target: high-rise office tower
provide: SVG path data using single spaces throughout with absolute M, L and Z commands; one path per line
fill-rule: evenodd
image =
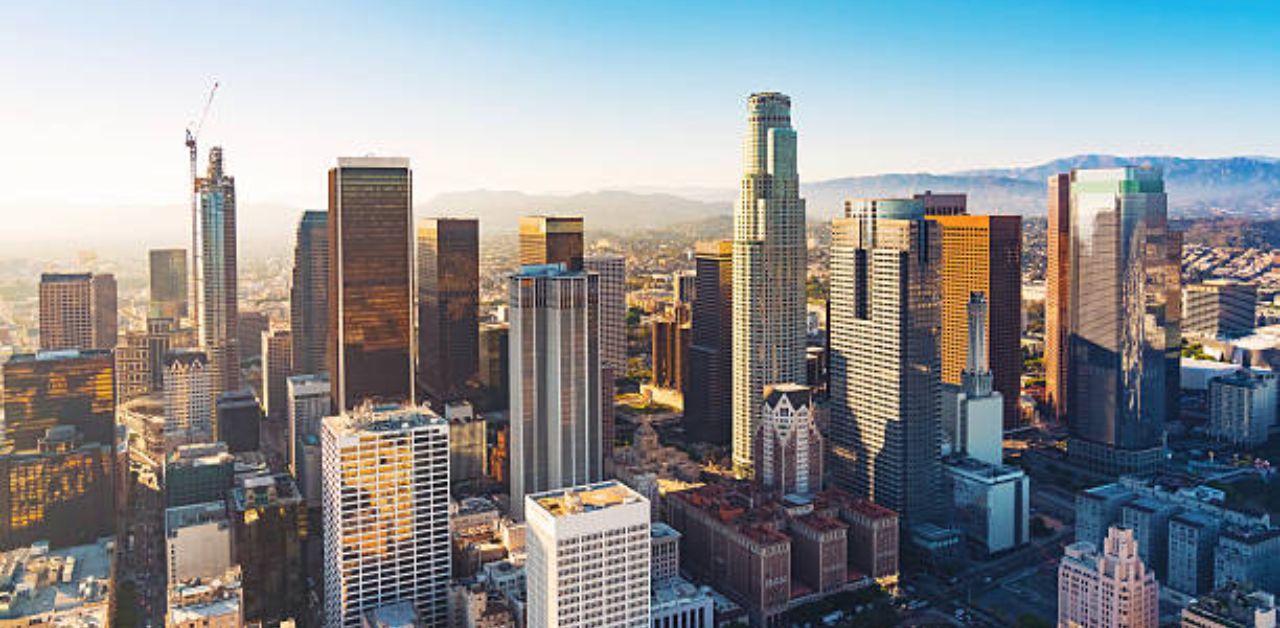
M 283 422 L 287 417 L 288 412 L 287 397 L 287 379 L 294 374 L 292 336 L 290 329 L 275 329 L 261 334 L 262 370 L 263 377 L 262 394 L 262 407 L 268 418 L 274 422 Z
M 478 220 L 462 218 L 432 218 L 419 221 L 417 232 L 418 274 L 418 382 L 429 398 L 437 402 L 453 401 L 466 396 L 469 382 L 475 379 L 478 369 L 479 246 L 478 241 Z
M 967 335 L 968 350 L 960 384 L 944 384 L 942 417 L 945 435 L 953 453 L 966 455 L 991 465 L 1001 465 L 1003 460 L 1003 410 L 1002 393 L 994 389 L 993 378 L 988 359 L 985 321 L 989 310 L 989 304 L 982 292 L 973 292 L 967 303 L 968 328 Z
M 1101 551 L 1090 542 L 1082 541 L 1068 546 L 1059 566 L 1058 589 L 1058 626 L 1105 626 L 1117 628 L 1156 628 L 1159 624 L 1158 583 L 1153 572 L 1147 568 L 1139 556 L 1133 529 L 1112 526 L 1108 532 Z
M 1019 407 L 1022 359 L 1021 348 L 1021 216 L 963 215 L 930 216 L 942 227 L 942 310 L 941 351 L 942 382 L 959 386 L 965 366 L 969 334 L 967 308 L 971 293 L 980 292 L 986 297 L 989 313 L 985 317 L 988 328 L 985 332 L 995 389 L 1003 396 L 1003 422 L 1007 428 L 1019 424 Z
M 111 443 L 84 443 L 78 430 L 70 425 L 61 425 L 49 429 L 38 441 L 36 448 L 0 453 L 0 551 L 27 546 L 43 540 L 58 548 L 96 542 L 100 537 L 112 535 L 115 530 L 115 511 L 114 507 L 116 468 Z
M 764 386 L 806 380 L 806 299 L 805 288 L 807 260 L 804 201 L 800 198 L 796 163 L 797 137 L 790 121 L 790 97 L 775 92 L 754 93 L 748 100 L 749 120 L 744 145 L 744 171 L 734 217 L 733 269 L 733 408 L 732 459 L 736 473 L 750 475 L 752 468 L 752 438 L 756 431 Z
M 153 249 L 149 251 L 149 297 L 148 318 L 165 318 L 180 321 L 188 316 L 187 262 L 185 249 Z
M 685 429 L 698 440 L 722 446 L 729 445 L 732 431 L 732 364 L 733 243 L 726 241 L 699 244 L 696 249 L 696 298 L 692 306 L 691 341 L 689 352 L 689 381 L 685 401 Z
M 326 376 L 309 374 L 290 376 L 287 383 L 289 437 L 289 467 L 311 508 L 318 508 L 320 504 L 320 431 L 323 418 L 330 415 L 331 401 L 330 383 Z
M 304 610 L 306 595 L 306 573 L 303 567 L 302 540 L 306 523 L 305 505 L 294 480 L 287 473 L 241 477 L 229 494 L 228 502 L 231 522 L 233 559 L 242 568 L 244 589 L 244 617 L 250 621 L 259 621 L 269 625 L 300 616 Z
M 512 516 L 523 519 L 519 506 L 527 494 L 598 481 L 602 478 L 601 374 L 599 336 L 593 324 L 598 308 L 598 275 L 562 269 L 559 265 L 526 266 L 510 279 L 509 303 L 511 310 L 509 341 L 510 352 L 511 492 Z
M 846 217 L 835 220 L 832 225 L 830 324 L 831 461 L 836 482 L 843 488 L 899 512 L 908 525 L 926 522 L 938 515 L 940 468 L 940 378 L 939 359 L 941 239 L 937 222 L 926 219 L 922 202 L 910 199 L 877 199 L 846 202 Z
M 601 364 L 619 374 L 625 370 L 627 357 L 626 344 L 626 283 L 625 260 L 624 256 L 613 254 L 586 256 L 583 261 L 585 271 L 599 274 L 600 308 L 600 340 Z
M 239 312 L 237 326 L 238 347 L 241 359 L 246 360 L 260 359 L 262 355 L 262 335 L 272 329 L 272 322 L 270 317 L 266 312 L 249 310 L 243 310 Z
M 166 318 L 149 318 L 147 320 L 147 343 L 150 362 L 151 384 L 151 391 L 159 391 L 163 388 L 164 359 L 170 350 L 175 347 L 175 339 L 179 336 L 179 332 L 176 319 Z
M 4 406 L 3 441 L 13 445 L 16 450 L 35 449 L 48 430 L 61 424 L 75 427 L 84 442 L 114 446 L 115 439 L 114 420 L 115 404 L 114 362 L 111 350 L 65 350 L 13 355 L 4 365 Z
M 217 397 L 215 405 L 216 413 L 216 427 L 215 431 L 218 440 L 226 444 L 229 451 L 235 454 L 260 450 L 260 441 L 263 413 L 258 401 L 250 389 L 220 393 Z
M 528 517 L 526 577 L 528 585 L 527 625 L 531 628 L 643 628 L 650 625 L 650 585 L 651 573 L 650 504 L 644 497 L 616 480 L 561 489 L 529 495 L 523 503 Z
M 451 575 L 448 512 L 448 422 L 424 407 L 367 406 L 322 420 L 325 626 L 354 628 L 360 626 L 362 613 L 395 602 L 411 602 L 427 626 L 438 626 L 447 624 L 447 592 Z
M 333 389 L 335 413 L 343 413 L 365 401 L 408 402 L 414 397 L 416 339 L 413 333 L 414 276 L 413 272 L 412 174 L 408 159 L 379 157 L 338 158 L 337 166 L 329 170 L 329 310 L 328 361 Z
M 696 299 L 697 277 L 696 271 L 683 270 L 672 274 L 673 300 L 677 303 L 681 303 L 692 306 Z
M 1046 277 L 1045 330 L 1044 336 L 1045 344 L 1044 362 L 1046 385 L 1045 395 L 1050 414 L 1055 418 L 1064 418 L 1068 410 L 1066 388 L 1069 358 L 1067 350 L 1069 289 L 1071 276 L 1070 269 L 1071 230 L 1070 209 L 1070 174 L 1063 173 L 1050 176 L 1048 180 L 1047 262 Z
M 1068 314 L 1070 359 L 1067 389 L 1070 410 L 1068 456 L 1079 464 L 1109 474 L 1148 473 L 1158 470 L 1163 458 L 1162 438 L 1165 419 L 1176 416 L 1178 405 L 1181 299 L 1180 269 L 1181 237 L 1169 228 L 1162 172 L 1146 166 L 1103 169 L 1078 169 L 1071 172 L 1070 220 L 1071 240 Z
M 327 343 L 329 307 L 328 299 L 330 254 L 329 250 L 328 215 L 326 211 L 310 210 L 304 213 L 297 227 L 290 297 L 290 327 L 292 334 L 293 362 L 296 372 L 306 374 L 328 373 L 327 354 Z
M 85 273 L 70 274 L 44 273 L 41 277 L 39 293 L 40 307 L 40 350 L 83 349 L 115 349 L 117 337 L 116 283 L 113 275 Z
M 651 353 L 652 373 L 651 384 L 656 387 L 675 391 L 682 394 L 685 392 L 689 369 L 687 360 L 692 336 L 689 307 L 683 304 L 675 304 L 667 307 L 664 312 L 653 317 L 651 323 Z
M 121 404 L 136 398 L 150 393 L 152 389 L 152 379 L 149 336 L 141 331 L 125 332 L 114 352 L 115 363 L 116 397 L 117 403 Z
M 484 410 L 506 410 L 508 401 L 509 361 L 508 341 L 509 325 L 505 323 L 486 323 L 480 326 L 479 341 L 479 380 L 484 390 Z
M 1238 338 L 1253 333 L 1255 324 L 1257 304 L 1257 284 L 1225 279 L 1212 279 L 1201 283 L 1184 286 L 1183 332 L 1207 338 Z
M 914 200 L 921 201 L 927 216 L 954 216 L 967 214 L 967 195 L 962 193 L 948 193 L 936 194 L 930 191 L 913 195 Z
M 814 421 L 812 393 L 808 386 L 793 384 L 767 386 L 763 400 L 762 416 L 756 442 L 756 480 L 763 487 L 780 495 L 796 494 L 811 495 L 822 489 L 824 440 Z
M 579 216 L 522 216 L 519 221 L 519 262 L 521 266 L 562 263 L 568 271 L 579 271 L 583 269 L 584 246 L 583 241 L 583 219 Z
M 222 147 L 214 147 L 210 150 L 206 176 L 197 181 L 199 201 L 199 259 L 195 269 L 197 274 L 198 324 L 199 344 L 207 355 L 212 384 L 216 393 L 239 389 L 240 361 L 238 328 L 239 316 L 238 305 L 236 205 L 235 180 L 224 171 Z
M 207 356 L 201 350 L 172 351 L 166 355 L 163 391 L 165 402 L 165 437 L 167 450 L 180 445 L 204 443 L 214 440 L 214 401 L 216 397 L 214 390 L 213 377 Z

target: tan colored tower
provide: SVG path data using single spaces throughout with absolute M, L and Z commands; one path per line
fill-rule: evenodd
M 583 271 L 583 219 L 579 216 L 523 216 L 519 222 L 519 262 L 521 266 L 563 263 L 569 271 Z
M 1045 309 L 1045 350 L 1044 361 L 1046 384 L 1046 399 L 1051 415 L 1056 418 L 1065 417 L 1067 412 L 1066 393 L 1066 374 L 1068 370 L 1066 343 L 1068 330 L 1067 315 L 1069 302 L 1070 252 L 1070 173 L 1052 175 L 1048 180 L 1048 216 L 1047 285 Z

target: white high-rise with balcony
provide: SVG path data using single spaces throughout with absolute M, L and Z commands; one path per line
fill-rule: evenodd
M 425 408 L 409 406 L 365 406 L 341 415 L 322 420 L 322 505 L 324 530 L 325 626 L 334 627 L 359 627 L 364 612 L 398 602 L 411 602 L 426 626 L 445 625 L 448 619 L 447 594 L 451 574 L 448 515 L 449 454 L 447 421 Z
M 800 198 L 796 157 L 797 135 L 790 122 L 790 97 L 779 93 L 765 92 L 751 95 L 748 101 L 749 122 L 744 144 L 744 171 L 734 217 L 733 270 L 732 398 L 733 402 L 732 457 L 735 471 L 741 475 L 752 474 L 753 440 L 759 421 L 762 395 L 766 385 L 806 381 L 806 302 L 805 285 L 807 261 L 804 201 Z
M 527 525 L 527 625 L 531 628 L 646 628 L 650 621 L 650 588 L 651 570 L 650 503 L 642 496 L 616 480 L 528 495 L 524 500 Z

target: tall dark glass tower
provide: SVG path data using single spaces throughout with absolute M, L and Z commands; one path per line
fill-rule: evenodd
M 732 363 L 731 359 L 733 271 L 732 242 L 727 240 L 701 245 L 696 249 L 696 296 L 692 305 L 691 345 L 689 349 L 688 385 L 685 400 L 686 430 L 699 440 L 723 446 L 730 444 L 732 428 Z
M 222 147 L 213 147 L 210 151 L 206 177 L 198 181 L 200 204 L 198 284 L 199 340 L 209 359 L 215 393 L 239 389 L 239 362 L 236 203 L 235 179 L 224 172 Z
M 329 307 L 329 240 L 327 211 L 309 210 L 304 213 L 297 228 L 290 302 L 291 331 L 294 372 L 301 374 L 320 374 L 329 372 L 327 360 L 327 343 Z
M 479 265 L 478 220 L 462 218 L 431 218 L 419 222 L 417 234 L 418 256 L 418 370 L 419 384 L 433 401 L 451 401 L 465 396 L 469 382 L 475 378 L 478 370 L 478 335 Z
M 402 402 L 411 400 L 415 389 L 414 361 L 416 340 L 412 331 L 414 280 L 413 274 L 412 173 L 407 158 L 359 157 L 338 159 L 338 165 L 329 171 L 329 227 L 330 261 L 329 320 L 329 359 L 335 412 L 343 413 L 357 406 L 364 400 Z

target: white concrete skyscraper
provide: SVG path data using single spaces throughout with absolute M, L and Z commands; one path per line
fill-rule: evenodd
M 422 406 L 365 406 L 322 420 L 322 448 L 325 607 L 324 625 L 332 628 L 360 626 L 362 613 L 396 602 L 411 602 L 426 627 L 447 625 L 447 591 L 451 574 L 448 513 L 449 453 L 447 421 Z
M 744 171 L 734 218 L 733 259 L 733 390 L 732 461 L 737 472 L 748 476 L 752 471 L 752 438 L 756 432 L 764 386 L 806 380 L 806 305 L 805 284 L 807 260 L 804 201 L 800 198 L 796 158 L 797 135 L 790 122 L 790 97 L 774 92 L 753 93 L 748 100 L 749 122 L 744 144 Z

